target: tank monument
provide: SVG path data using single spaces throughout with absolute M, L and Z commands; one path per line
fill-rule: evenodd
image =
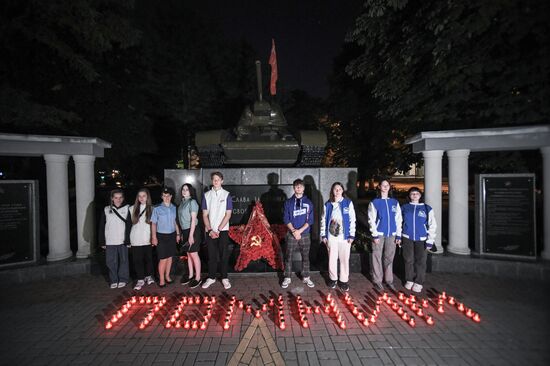
M 195 142 L 201 165 L 201 169 L 165 169 L 165 184 L 174 188 L 176 192 L 176 203 L 180 198 L 179 188 L 185 183 L 190 183 L 196 188 L 199 202 L 202 198 L 202 194 L 210 188 L 211 181 L 210 174 L 215 171 L 221 171 L 224 176 L 223 187 L 231 193 L 233 200 L 233 211 L 230 224 L 234 225 L 246 223 L 256 201 L 260 201 L 270 224 L 281 224 L 283 220 L 283 202 L 293 194 L 292 182 L 300 177 L 306 184 L 305 194 L 313 201 L 315 213 L 315 222 L 312 232 L 312 244 L 310 252 L 310 259 L 313 270 L 318 270 L 326 259 L 326 251 L 321 249 L 319 237 L 319 220 L 323 203 L 329 198 L 331 184 L 338 181 L 346 186 L 347 193 L 352 199 L 356 198 L 357 168 L 326 168 L 321 166 L 327 143 L 326 133 L 321 130 L 304 130 L 293 133 L 284 116 L 281 107 L 273 101 L 263 99 L 260 61 L 256 61 L 257 99 L 252 104 L 245 107 L 236 127 L 231 130 L 200 131 L 196 133 Z M 253 263 L 244 271 L 259 272 L 270 270 L 265 263 Z M 229 266 L 233 269 L 238 253 L 238 244 L 229 246 L 232 253 Z M 295 263 L 299 263 L 299 253 L 296 253 Z

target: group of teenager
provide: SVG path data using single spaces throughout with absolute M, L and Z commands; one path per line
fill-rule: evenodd
M 102 212 L 99 228 L 98 242 L 106 251 L 106 264 L 109 270 L 110 288 L 124 288 L 129 282 L 129 261 L 128 248 L 132 248 L 133 263 L 137 278 L 134 289 L 138 290 L 155 283 L 153 268 L 153 247 L 155 247 L 158 260 L 158 286 L 163 287 L 174 282 L 171 276 L 172 261 L 176 254 L 176 243 L 186 243 L 188 274 L 182 277 L 181 283 L 192 288 L 208 288 L 216 282 L 216 274 L 220 274 L 222 286 L 226 289 L 232 288 L 228 278 L 229 240 L 229 222 L 233 208 L 231 194 L 222 187 L 224 175 L 220 172 L 212 172 L 212 188 L 205 193 L 199 206 L 194 188 L 188 182 L 181 187 L 181 201 L 177 208 L 172 202 L 175 192 L 167 186 L 162 190 L 162 204 L 153 207 L 149 189 L 140 189 L 132 206 L 125 204 L 123 191 L 119 189 L 111 190 L 110 203 Z M 421 192 L 416 186 L 409 190 L 409 202 L 401 208 L 398 201 L 391 197 L 391 187 L 388 180 L 381 180 L 378 186 L 379 196 L 369 204 L 368 219 L 372 237 L 372 278 L 376 289 L 383 290 L 383 284 L 393 290 L 393 260 L 397 246 L 402 246 L 405 263 L 406 280 L 405 289 L 421 292 L 425 276 L 427 251 L 434 245 L 436 225 L 432 208 L 420 202 Z M 321 240 L 328 252 L 328 287 L 349 291 L 349 264 L 351 245 L 355 239 L 356 225 L 356 216 L 353 202 L 345 196 L 344 187 L 340 182 L 335 182 L 330 189 L 329 200 L 324 204 L 320 230 Z M 309 254 L 311 243 L 311 228 L 314 223 L 314 207 L 312 201 L 304 194 L 305 185 L 302 179 L 296 179 L 293 183 L 294 194 L 284 202 L 283 222 L 287 226 L 284 277 L 281 284 L 282 288 L 287 288 L 291 284 L 292 262 L 293 252 L 299 251 L 302 258 L 302 282 L 309 287 L 315 286 L 309 274 Z M 198 253 L 203 234 L 208 248 L 208 275 L 205 281 L 201 280 L 201 261 Z M 202 211 L 203 229 L 198 225 L 199 211 Z

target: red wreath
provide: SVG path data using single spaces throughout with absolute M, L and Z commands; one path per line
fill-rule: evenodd
M 284 266 L 280 253 L 280 241 L 286 233 L 286 225 L 270 225 L 265 215 L 261 202 L 256 201 L 249 219 L 247 225 L 231 226 L 229 232 L 230 238 L 240 245 L 240 253 L 235 266 L 235 271 L 242 271 L 252 261 L 264 258 L 272 268 L 283 270 Z

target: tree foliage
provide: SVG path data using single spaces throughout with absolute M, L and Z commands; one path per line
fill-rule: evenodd
M 123 0 L 55 0 L 49 1 L 27 0 L 5 0 L 0 6 L 0 127 L 3 132 L 97 136 L 113 143 L 113 148 L 106 151 L 106 158 L 99 161 L 100 166 L 124 169 L 130 176 L 149 169 L 162 176 L 162 169 L 172 166 L 188 143 L 188 137 L 199 129 L 222 128 L 237 121 L 245 101 L 253 93 L 253 49 L 244 42 L 234 44 L 226 41 L 220 31 L 181 1 Z
M 366 169 L 370 174 L 382 170 L 404 170 L 415 158 L 403 143 L 405 138 L 423 130 L 439 130 L 463 128 L 474 128 L 547 123 L 550 113 L 548 80 L 550 80 L 550 28 L 547 18 L 550 8 L 549 2 L 508 0 L 496 1 L 451 1 L 365 0 L 364 8 L 347 37 L 348 45 L 336 64 L 332 85 L 333 120 L 340 121 L 342 133 L 347 130 L 366 143 L 357 151 L 343 154 L 355 158 L 357 164 L 366 164 Z M 379 159 L 369 152 L 373 150 L 381 153 Z M 346 78 L 343 68 L 352 79 Z
M 362 53 L 350 62 L 346 70 L 353 78 L 360 78 L 372 86 L 372 95 L 383 104 L 378 114 L 384 118 L 397 120 L 412 132 L 427 128 L 434 129 L 467 128 L 508 125 L 546 123 L 550 114 L 548 82 L 550 78 L 549 37 L 550 28 L 546 15 L 550 10 L 549 2 L 508 0 L 488 1 L 448 1 L 366 0 L 365 8 L 347 39 L 361 47 Z

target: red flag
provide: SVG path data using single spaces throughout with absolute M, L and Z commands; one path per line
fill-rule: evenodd
M 275 95 L 276 93 L 276 84 L 278 77 L 277 62 L 275 44 L 274 39 L 272 39 L 272 47 L 270 57 L 269 59 L 269 63 L 271 67 L 271 74 L 270 91 L 271 95 Z

